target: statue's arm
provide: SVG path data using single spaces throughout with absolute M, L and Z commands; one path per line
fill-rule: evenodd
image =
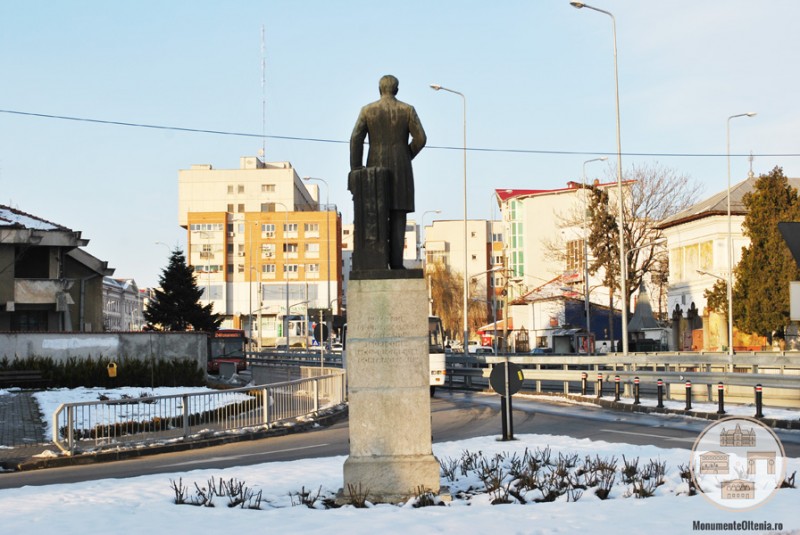
M 409 146 L 411 157 L 412 159 L 423 149 L 427 142 L 427 138 L 418 116 L 414 108 L 411 107 L 409 126 L 409 130 L 412 140 Z
M 350 166 L 351 170 L 363 168 L 363 159 L 364 143 L 368 131 L 367 126 L 366 118 L 363 110 L 362 110 L 353 129 L 350 140 Z

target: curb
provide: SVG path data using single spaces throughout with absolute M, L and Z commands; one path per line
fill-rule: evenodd
M 5 470 L 23 471 L 70 466 L 75 466 L 131 459 L 164 453 L 199 449 L 231 443 L 248 441 L 287 435 L 308 431 L 318 426 L 325 427 L 332 425 L 348 417 L 348 408 L 345 404 L 314 417 L 313 421 L 306 421 L 284 426 L 250 432 L 193 439 L 167 444 L 141 447 L 133 446 L 133 449 L 122 449 L 110 451 L 96 451 L 71 455 L 65 454 L 57 457 L 39 458 L 29 458 L 22 460 L 10 460 L 0 464 Z

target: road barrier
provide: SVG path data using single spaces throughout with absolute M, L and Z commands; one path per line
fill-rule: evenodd
M 53 442 L 63 451 L 73 453 L 83 450 L 117 446 L 121 444 L 136 444 L 185 440 L 196 435 L 214 435 L 247 429 L 268 428 L 276 424 L 313 415 L 324 409 L 342 404 L 346 401 L 345 379 L 343 370 L 328 369 L 326 375 L 272 384 L 188 394 L 100 400 L 91 402 L 68 403 L 60 405 L 53 415 Z
M 728 402 L 749 404 L 754 402 L 754 395 L 770 406 L 800 408 L 800 352 L 765 352 L 741 354 L 673 353 L 636 354 L 625 357 L 618 354 L 600 356 L 574 355 L 522 356 L 512 354 L 507 357 L 503 355 L 447 356 L 447 382 L 452 386 L 460 381 L 465 385 L 478 384 L 491 373 L 493 366 L 507 360 L 521 366 L 526 383 L 525 388 L 536 392 L 561 390 L 566 394 L 579 392 L 586 396 L 587 377 L 589 372 L 597 373 L 595 397 L 603 397 L 603 382 L 615 382 L 615 396 L 635 397 L 657 394 L 657 407 L 663 408 L 663 399 L 685 400 L 688 411 L 693 401 L 717 401 L 723 398 Z

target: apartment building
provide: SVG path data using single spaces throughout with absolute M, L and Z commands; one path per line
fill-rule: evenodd
M 509 276 L 514 283 L 510 288 L 512 299 L 521 296 L 532 290 L 557 278 L 583 296 L 587 286 L 592 301 L 608 303 L 608 294 L 601 284 L 601 273 L 585 281 L 586 254 L 585 241 L 588 231 L 585 215 L 589 205 L 589 190 L 580 183 L 570 181 L 565 188 L 545 190 L 523 190 L 501 189 L 496 190 L 504 228 L 504 245 L 508 263 Z M 595 180 L 595 186 L 608 189 L 610 202 L 615 203 L 617 196 L 616 183 L 601 184 Z
M 503 263 L 502 244 L 502 228 L 499 223 L 485 220 L 467 220 L 466 231 L 463 220 L 437 220 L 424 227 L 424 241 L 421 246 L 424 251 L 426 264 L 440 263 L 453 272 L 462 276 L 466 273 L 470 280 L 474 280 L 477 288 L 472 297 L 486 301 L 487 310 L 498 301 L 492 292 L 502 290 L 504 282 L 502 270 Z M 502 312 L 498 312 L 498 317 L 502 317 Z
M 317 317 L 318 311 L 333 309 L 333 314 L 339 314 L 342 294 L 341 279 L 341 216 L 335 206 L 321 204 L 318 184 L 303 181 L 289 162 L 264 162 L 256 157 L 242 157 L 239 169 L 215 169 L 210 165 L 192 165 L 189 170 L 179 170 L 179 224 L 187 230 L 187 261 L 195 270 L 198 284 L 204 291 L 201 301 L 213 303 L 214 312 L 225 315 L 223 327 L 243 329 L 261 346 L 273 346 L 286 338 L 286 331 L 291 327 L 294 336 L 304 331 L 298 340 L 307 340 L 305 328 L 308 316 Z

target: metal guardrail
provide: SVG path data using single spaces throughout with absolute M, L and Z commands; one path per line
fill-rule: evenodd
M 447 379 L 452 386 L 454 377 L 461 377 L 467 386 L 476 378 L 488 378 L 494 365 L 508 361 L 520 365 L 525 380 L 534 382 L 536 391 L 541 392 L 543 382 L 562 385 L 565 394 L 578 392 L 583 373 L 587 374 L 588 383 L 595 383 L 600 375 L 603 382 L 613 382 L 618 375 L 628 396 L 635 378 L 642 384 L 655 385 L 659 379 L 666 385 L 668 397 L 671 385 L 679 385 L 683 389 L 686 379 L 699 389 L 705 387 L 708 399 L 712 399 L 719 382 L 726 387 L 754 388 L 759 385 L 767 389 L 775 389 L 781 392 L 765 390 L 765 400 L 783 399 L 782 403 L 800 407 L 800 352 L 760 352 L 744 354 L 670 353 L 637 354 L 624 357 L 618 354 L 598 356 L 576 355 L 555 355 L 539 356 L 447 355 Z
M 319 366 L 321 362 L 323 367 L 342 368 L 342 352 L 325 351 L 323 355 L 321 351 L 313 351 L 294 349 L 284 350 L 270 349 L 272 350 L 257 352 L 246 352 L 246 359 L 248 366 L 252 364 L 264 365 L 287 366 Z
M 217 434 L 249 428 L 266 428 L 276 424 L 314 414 L 323 409 L 345 403 L 346 395 L 344 371 L 329 370 L 326 375 L 260 386 L 253 386 L 210 392 L 61 404 L 53 415 L 53 442 L 63 451 L 71 453 L 88 449 L 124 444 L 161 442 L 187 439 L 197 434 Z

